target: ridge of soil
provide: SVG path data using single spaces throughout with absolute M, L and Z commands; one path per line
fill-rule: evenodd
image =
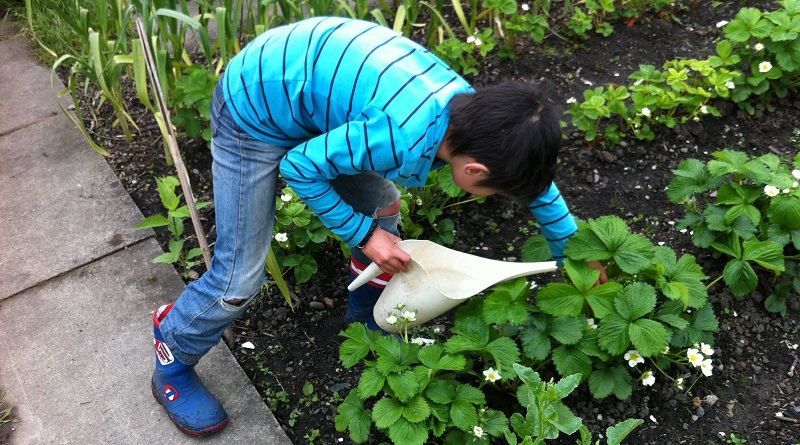
M 714 376 L 700 379 L 686 392 L 677 391 L 662 376 L 652 388 L 636 383 L 630 400 L 593 399 L 584 384 L 565 401 L 598 438 L 609 426 L 631 417 L 646 420 L 624 442 L 634 444 L 727 444 L 731 433 L 751 444 L 786 445 L 800 443 L 800 372 L 797 351 L 787 346 L 800 343 L 800 300 L 791 297 L 786 317 L 768 313 L 763 306 L 764 295 L 755 292 L 746 298 L 734 299 L 722 285 L 714 285 L 708 295 L 721 324 L 715 337 Z M 654 142 L 626 140 L 621 146 L 587 145 L 577 133 L 568 132 L 556 182 L 577 217 L 587 219 L 612 214 L 625 218 L 634 231 L 683 253 L 693 254 L 712 279 L 721 274 L 722 263 L 692 245 L 689 235 L 676 230 L 672 224 L 683 216 L 681 209 L 669 203 L 664 192 L 678 163 L 689 157 L 708 160 L 711 153 L 725 147 L 756 154 L 772 152 L 785 157 L 795 156 L 799 145 L 800 98 L 795 94 L 781 101 L 774 112 L 751 115 L 721 103 L 722 118 L 709 117 L 670 130 L 660 129 Z M 357 385 L 360 369 L 344 369 L 338 357 L 347 298 L 348 263 L 339 251 L 322 250 L 317 258 L 319 270 L 311 282 L 293 288 L 301 300 L 292 312 L 278 292 L 262 295 L 233 326 L 236 341 L 231 350 L 295 445 L 352 443 L 346 433 L 337 432 L 333 425 L 337 404 Z M 627 77 L 645 63 L 660 68 L 665 61 L 677 58 L 706 58 L 723 31 L 715 24 L 732 19 L 743 6 L 770 12 L 779 6 L 776 0 L 716 2 L 699 0 L 689 9 L 676 12 L 675 18 L 648 16 L 627 26 L 614 22 L 614 33 L 607 38 L 593 37 L 576 47 L 552 37 L 543 44 L 529 44 L 520 48 L 514 61 L 491 61 L 479 75 L 467 78 L 477 86 L 514 78 L 542 81 L 550 84 L 562 105 L 570 97 L 582 98 L 583 90 L 610 83 L 625 84 Z M 90 123 L 99 143 L 111 153 L 108 161 L 145 216 L 163 212 L 154 178 L 175 173 L 163 161 L 163 146 L 158 128 L 141 108 L 134 107 L 134 118 L 141 123 L 141 133 L 129 144 L 111 129 L 111 113 L 98 125 Z M 522 231 L 532 219 L 527 209 L 501 199 L 492 198 L 447 215 L 456 222 L 457 238 L 451 248 L 495 259 L 516 260 L 527 237 Z M 212 201 L 210 154 L 204 141 L 181 139 L 181 145 L 197 201 Z M 209 242 L 215 238 L 212 206 L 200 211 Z M 157 229 L 157 239 L 166 247 L 170 234 Z M 573 437 L 551 442 L 557 444 L 575 443 Z M 240 347 L 247 340 L 256 346 L 253 350 Z M 388 440 L 376 434 L 369 444 Z

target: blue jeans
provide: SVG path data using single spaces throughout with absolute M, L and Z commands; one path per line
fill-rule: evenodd
M 176 358 L 186 365 L 194 365 L 219 341 L 227 326 L 244 313 L 248 304 L 258 295 L 265 278 L 265 265 L 274 227 L 276 198 L 276 186 L 279 174 L 279 163 L 290 148 L 273 145 L 256 139 L 247 133 L 236 123 L 226 105 L 222 88 L 218 85 L 214 95 L 211 113 L 214 199 L 217 235 L 211 267 L 199 280 L 191 283 L 179 297 L 171 311 L 161 324 L 161 334 Z M 400 196 L 396 186 L 377 173 L 367 172 L 354 176 L 341 176 L 334 179 L 332 185 L 339 195 L 358 212 L 375 217 L 377 211 L 393 203 Z M 377 218 L 381 227 L 397 235 L 398 215 Z M 352 255 L 367 265 L 371 261 L 355 247 Z

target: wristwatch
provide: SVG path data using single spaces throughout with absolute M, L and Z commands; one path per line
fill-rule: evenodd
M 373 221 L 368 231 L 364 237 L 361 241 L 356 247 L 360 249 L 363 249 L 366 245 L 376 230 L 379 226 L 377 220 L 373 220 Z

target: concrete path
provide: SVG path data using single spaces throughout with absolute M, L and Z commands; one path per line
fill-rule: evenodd
M 15 34 L 14 29 L 0 17 L 0 392 L 6 390 L 5 401 L 20 422 L 0 429 L 0 440 L 13 444 L 192 444 L 200 442 L 177 431 L 150 393 L 149 382 L 153 364 L 151 311 L 177 297 L 185 285 L 171 266 L 154 264 L 150 261 L 162 252 L 151 231 L 131 230 L 143 217 L 102 156 L 94 152 L 58 106 L 56 94 L 64 88 L 57 78 L 53 92 L 50 70 L 34 59 L 33 45 Z M 233 420 L 221 434 L 200 440 L 205 444 L 292 444 L 224 344 L 218 344 L 198 366 L 198 372 L 226 409 Z

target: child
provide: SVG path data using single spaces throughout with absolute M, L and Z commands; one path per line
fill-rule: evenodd
M 377 329 L 371 310 L 391 274 L 404 272 L 411 257 L 394 245 L 401 240 L 398 229 L 400 202 L 396 183 L 408 187 L 423 187 L 430 171 L 450 164 L 455 184 L 470 193 L 483 196 L 498 194 L 525 201 L 538 221 L 556 259 L 561 262 L 563 245 L 577 228 L 553 181 L 561 135 L 557 111 L 547 104 L 541 88 L 530 83 L 512 82 L 474 91 L 468 83 L 426 49 L 384 27 L 368 22 L 331 17 L 310 19 L 268 31 L 251 42 L 230 63 L 215 92 L 211 117 L 214 190 L 217 236 L 211 268 L 198 281 L 191 283 L 175 303 L 159 308 L 154 315 L 156 367 L 152 380 L 152 392 L 181 431 L 200 437 L 220 430 L 228 423 L 228 415 L 195 374 L 194 366 L 219 340 L 223 332 L 258 293 L 265 278 L 264 267 L 273 231 L 278 172 L 320 219 L 352 248 L 351 279 L 373 261 L 386 273 L 349 294 L 346 322 L 365 322 L 371 329 Z

